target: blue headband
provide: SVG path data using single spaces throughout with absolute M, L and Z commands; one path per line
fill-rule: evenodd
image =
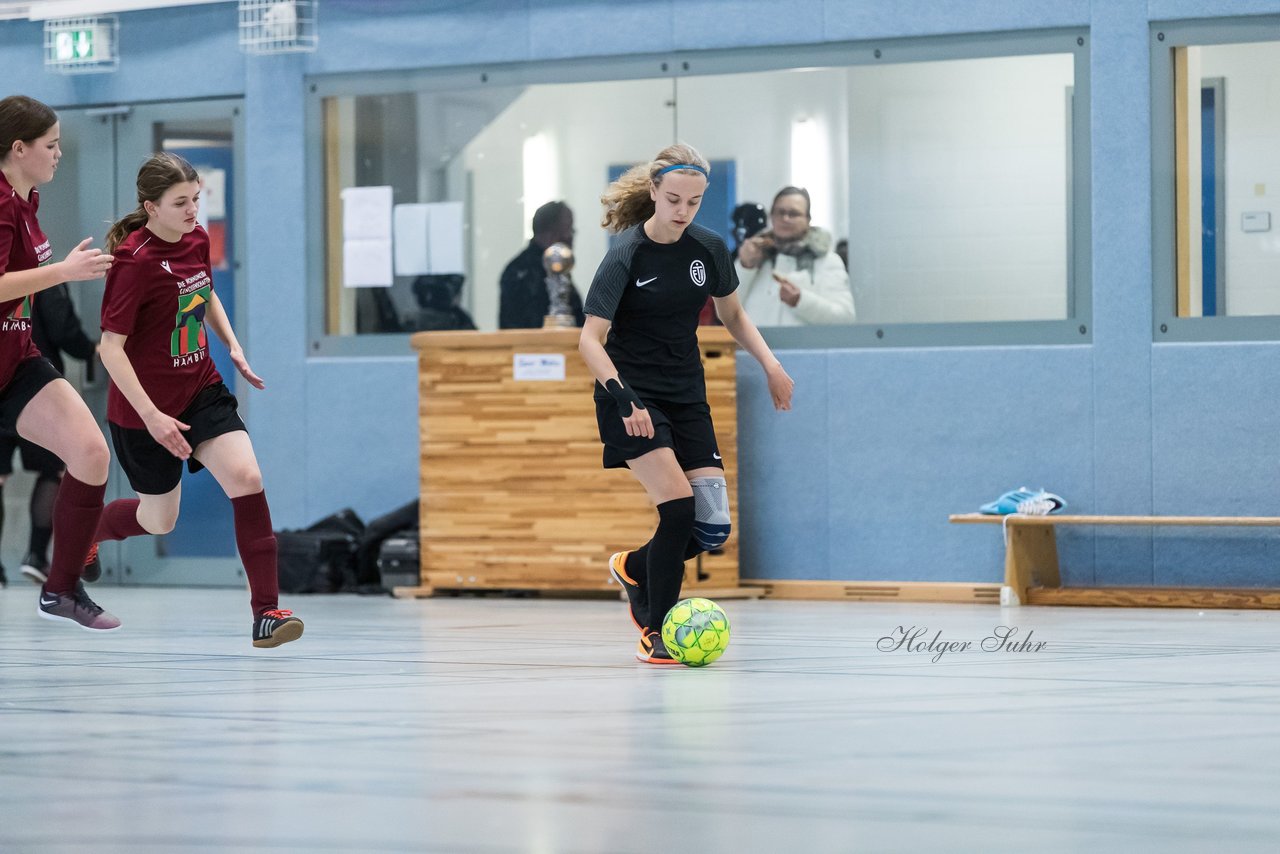
M 700 166 L 693 164 L 675 164 L 664 167 L 655 174 L 655 178 L 672 171 L 684 169 L 688 169 L 696 171 L 704 175 L 704 177 L 709 177 L 708 171 Z

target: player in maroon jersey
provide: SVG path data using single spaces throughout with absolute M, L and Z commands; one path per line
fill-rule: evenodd
M 66 463 L 67 471 L 60 485 L 53 512 L 54 544 L 52 562 L 41 590 L 37 614 L 49 619 L 73 621 L 88 630 L 107 631 L 118 628 L 121 621 L 93 603 L 80 582 L 102 509 L 110 458 L 96 421 L 78 394 L 31 342 L 31 295 L 66 281 L 82 281 L 101 277 L 110 268 L 113 257 L 89 246 L 91 239 L 85 239 L 60 262 L 52 262 L 52 249 L 38 222 L 39 194 L 36 187 L 53 179 L 61 156 L 60 127 L 56 113 L 49 106 L 25 96 L 10 96 L 0 100 L 0 430 L 46 448 Z
M 108 400 L 108 422 L 117 459 L 139 498 L 114 500 L 105 509 L 97 529 L 96 542 L 172 531 L 179 513 L 183 461 L 193 473 L 206 466 L 232 502 L 237 545 L 249 582 L 254 620 L 252 634 L 254 647 L 274 647 L 301 637 L 304 623 L 278 606 L 277 547 L 258 464 L 235 398 L 215 368 L 207 348 L 206 322 L 227 346 L 236 368 L 253 387 L 263 389 L 265 383 L 251 370 L 213 285 L 208 234 L 197 222 L 200 188 L 199 176 L 187 161 L 173 153 L 158 153 L 142 164 L 137 181 L 138 208 L 111 227 L 106 244 L 117 259 L 108 276 L 103 302 L 101 356 L 111 378 Z

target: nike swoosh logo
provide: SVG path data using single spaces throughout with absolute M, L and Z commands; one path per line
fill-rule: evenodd
M 713 458 L 717 460 L 721 460 L 722 459 L 721 455 L 717 453 L 713 453 Z
M 636 284 L 637 287 L 642 287 L 656 280 L 656 276 L 649 279 L 642 281 L 637 279 Z
M 46 606 L 52 606 L 57 604 L 59 598 L 55 597 L 49 599 L 42 595 L 40 598 L 41 605 Z

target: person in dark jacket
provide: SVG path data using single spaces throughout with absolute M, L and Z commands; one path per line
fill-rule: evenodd
M 527 247 L 511 261 L 503 271 L 500 282 L 500 328 L 542 328 L 550 304 L 542 258 L 544 251 L 553 244 L 560 243 L 573 247 L 574 221 L 572 210 L 563 201 L 552 201 L 539 207 L 532 218 L 533 237 Z M 572 285 L 569 290 L 570 307 L 573 312 L 576 326 L 582 327 L 585 319 L 581 297 Z
M 4 517 L 3 485 L 13 470 L 14 451 L 20 452 L 23 469 L 37 474 L 30 501 L 31 520 L 29 545 L 19 570 L 34 582 L 42 584 L 47 580 L 48 559 L 47 553 L 52 534 L 53 507 L 65 467 L 62 461 L 46 449 L 18 437 L 0 436 L 0 528 Z M 63 354 L 87 363 L 87 373 L 92 374 L 95 343 L 88 338 L 75 311 L 67 285 L 63 283 L 33 295 L 32 340 L 43 356 L 50 361 L 60 374 L 65 374 Z M 3 566 L 0 566 L 0 586 L 6 582 Z
M 415 329 L 422 331 L 475 330 L 476 326 L 471 317 L 457 302 L 464 283 L 463 276 L 455 274 L 420 275 L 413 283 L 413 289 L 419 308 Z

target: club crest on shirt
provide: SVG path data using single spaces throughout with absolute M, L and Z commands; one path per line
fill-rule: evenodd
M 31 324 L 31 311 L 32 299 L 31 295 L 27 295 L 13 310 L 0 326 L 0 331 L 7 332 L 20 332 L 29 331 Z
M 691 279 L 696 286 L 701 287 L 705 285 L 706 281 L 706 272 L 704 262 L 700 259 L 696 259 L 691 263 L 689 272 Z
M 203 322 L 212 289 L 207 285 L 194 291 L 178 295 L 178 310 L 171 338 L 171 354 L 176 368 L 202 359 L 207 345 L 207 338 Z

